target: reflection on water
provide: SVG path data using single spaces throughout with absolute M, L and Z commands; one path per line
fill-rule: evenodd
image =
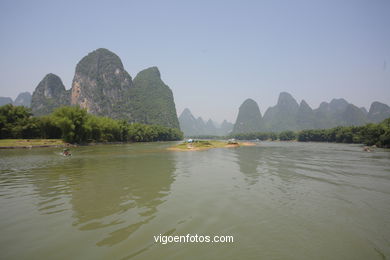
M 363 153 L 360 146 L 331 144 L 262 142 L 256 146 L 193 152 L 169 152 L 165 150 L 169 143 L 89 146 L 74 148 L 70 158 L 60 156 L 58 149 L 0 150 L 0 259 L 224 259 L 385 259 L 390 257 L 390 151 L 379 149 L 372 153 Z M 189 234 L 234 235 L 235 244 L 175 244 L 163 245 L 154 243 L 153 235 L 184 235 Z
M 104 229 L 105 231 L 101 237 L 95 241 L 97 246 L 112 246 L 125 240 L 133 233 L 156 216 L 158 206 L 163 203 L 170 190 L 170 186 L 174 180 L 175 164 L 171 153 L 161 152 L 161 148 L 136 145 L 129 147 L 117 145 L 113 146 L 82 147 L 74 149 L 72 158 L 61 157 L 56 149 L 24 151 L 13 151 L 1 158 L 1 189 L 0 198 L 5 199 L 17 198 L 18 194 L 13 193 L 11 189 L 22 188 L 23 196 L 39 199 L 34 204 L 39 212 L 44 215 L 60 214 L 72 210 L 72 225 L 81 231 Z
M 130 155 L 126 157 L 121 155 L 119 158 L 111 157 L 109 161 L 104 160 L 102 156 L 87 160 L 81 169 L 86 171 L 84 175 L 80 176 L 78 180 L 72 183 L 71 202 L 76 220 L 73 224 L 83 230 L 95 229 L 112 225 L 123 226 L 114 231 L 107 237 L 97 243 L 97 245 L 113 245 L 122 241 L 127 238 L 142 225 L 147 223 L 155 217 L 158 205 L 164 202 L 164 198 L 169 192 L 170 186 L 174 179 L 172 175 L 174 170 L 174 163 L 172 159 L 172 155 L 168 153 L 150 153 L 152 154 Z M 114 218 L 106 217 L 115 215 Z
M 236 152 L 237 156 L 237 160 L 239 165 L 240 170 L 244 175 L 245 173 L 246 178 L 250 184 L 254 184 L 257 182 L 261 169 L 257 169 L 264 155 L 262 150 L 255 147 L 240 147 L 233 150 Z

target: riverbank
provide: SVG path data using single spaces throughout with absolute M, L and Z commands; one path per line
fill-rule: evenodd
M 1 139 L 0 142 L 0 149 L 8 149 L 25 148 L 29 148 L 48 147 L 63 147 L 72 146 L 69 144 L 64 142 L 63 140 L 59 139 Z
M 131 142 L 95 142 L 79 144 L 73 144 L 67 143 L 60 139 L 0 139 L 0 149 L 5 149 L 28 148 L 32 148 L 55 147 L 65 147 L 88 146 L 105 145 L 110 144 L 108 145 L 116 144 L 124 144 L 133 143 Z
M 198 151 L 207 150 L 215 148 L 233 148 L 243 146 L 255 146 L 256 144 L 252 142 L 243 142 L 231 143 L 220 141 L 210 141 L 212 140 L 205 141 L 201 140 L 203 141 L 197 141 L 190 143 L 185 142 L 171 147 L 167 148 L 167 150 L 174 151 Z

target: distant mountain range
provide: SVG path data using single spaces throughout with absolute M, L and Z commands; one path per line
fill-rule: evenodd
M 21 106 L 30 107 L 31 105 L 31 99 L 32 97 L 30 93 L 28 92 L 21 92 L 14 101 L 9 97 L 0 97 L 0 106 L 2 106 L 8 104 L 12 104 L 15 106 Z
M 206 123 L 201 117 L 195 118 L 191 112 L 188 108 L 185 108 L 179 117 L 180 128 L 183 132 L 185 136 L 197 136 L 206 135 L 223 136 L 229 134 L 233 128 L 233 124 L 224 120 L 220 126 L 211 119 L 209 119 Z
M 349 103 L 343 98 L 333 99 L 328 103 L 323 101 L 317 109 L 312 109 L 304 99 L 300 104 L 287 92 L 282 92 L 279 96 L 278 101 L 276 105 L 267 109 L 262 117 L 258 104 L 252 99 L 245 100 L 239 108 L 238 115 L 235 124 L 230 123 L 225 120 L 220 127 L 210 119 L 205 123 L 201 117 L 195 118 L 187 107 L 179 117 L 180 126 L 185 136 L 217 135 L 222 136 L 232 133 L 277 132 L 288 130 L 296 131 L 306 129 L 324 129 L 339 126 L 357 126 L 372 122 L 373 123 L 378 123 L 390 117 L 390 106 L 379 102 L 373 102 L 368 112 L 364 107 L 360 108 L 354 105 Z
M 365 108 L 361 108 L 349 103 L 344 99 L 332 99 L 330 103 L 322 102 L 317 109 L 312 109 L 303 99 L 299 105 L 296 100 L 287 92 L 280 93 L 278 101 L 276 105 L 267 109 L 263 117 L 256 102 L 251 99 L 247 99 L 240 107 L 236 122 L 234 126 L 233 133 L 268 132 L 278 132 L 288 130 L 294 130 L 331 128 L 338 126 L 359 126 L 370 122 L 377 123 L 385 119 L 390 117 L 390 106 L 379 102 L 373 102 L 370 107 L 368 113 Z
M 32 95 L 27 92 L 20 93 L 14 102 L 11 98 L 0 97 L 0 105 L 10 104 L 31 107 L 33 114 L 39 116 L 50 114 L 55 109 L 61 106 L 78 105 L 92 114 L 135 122 L 160 125 L 175 128 L 180 128 L 186 136 L 213 135 L 227 135 L 231 133 L 266 132 L 278 132 L 286 130 L 319 129 L 340 126 L 362 125 L 371 122 L 379 122 L 390 117 L 390 106 L 379 102 L 373 102 L 368 112 L 365 108 L 360 108 L 341 98 L 332 100 L 328 103 L 323 101 L 318 108 L 312 109 L 303 99 L 299 104 L 288 92 L 281 92 L 276 105 L 267 109 L 263 117 L 256 101 L 249 99 L 245 100 L 239 108 L 239 112 L 235 124 L 225 121 L 220 125 L 209 119 L 206 123 L 201 117 L 195 118 L 189 109 L 185 109 L 178 119 L 171 89 L 162 81 L 160 73 L 157 67 L 151 67 L 139 72 L 133 80 L 124 68 L 121 60 L 116 54 L 104 48 L 100 48 L 90 53 L 79 61 L 77 65 L 71 88 L 67 90 L 61 80 L 57 75 L 50 73 L 45 76 L 35 89 Z

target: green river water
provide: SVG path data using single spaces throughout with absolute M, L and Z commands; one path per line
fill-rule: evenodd
M 263 142 L 253 147 L 229 148 L 195 152 L 177 152 L 164 150 L 173 143 L 159 143 L 85 146 L 72 149 L 73 157 L 62 157 L 58 148 L 0 150 L 0 259 L 298 259 L 390 259 L 390 150 L 378 149 L 371 153 L 363 152 L 360 145 L 283 142 Z M 233 236 L 234 243 L 156 243 L 153 236 L 172 235 L 224 235 Z

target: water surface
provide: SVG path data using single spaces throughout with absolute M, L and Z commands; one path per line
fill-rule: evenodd
M 164 150 L 172 143 L 157 143 L 87 146 L 72 149 L 73 156 L 69 158 L 61 156 L 59 149 L 51 148 L 24 150 L 0 150 L 0 259 L 386 259 L 390 258 L 390 150 L 377 149 L 371 153 L 363 153 L 360 145 L 314 143 L 264 142 L 256 146 L 193 152 L 173 152 Z M 161 234 L 170 235 L 234 235 L 234 243 L 195 243 L 162 245 L 154 242 L 153 236 Z

